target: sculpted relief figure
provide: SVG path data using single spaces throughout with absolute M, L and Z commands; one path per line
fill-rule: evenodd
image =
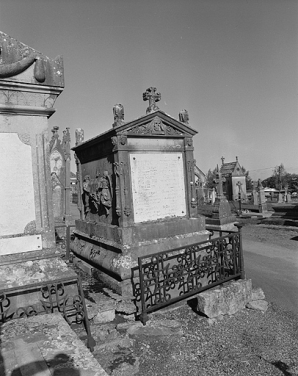
M 90 213 L 95 214 L 101 215 L 103 211 L 106 216 L 110 215 L 109 214 L 110 209 L 112 206 L 112 190 L 111 179 L 108 173 L 108 171 L 104 171 L 101 177 L 97 173 L 96 179 L 91 181 L 89 174 L 84 177 L 82 186 L 83 190 L 82 198 L 83 202 L 84 208 L 85 219 L 90 219 Z
M 103 206 L 107 216 L 109 213 L 109 211 L 112 205 L 112 198 L 111 183 L 111 179 L 108 173 L 108 171 L 104 171 L 103 175 L 104 176 L 99 179 L 98 191 L 99 191 L 100 202 Z
M 85 219 L 89 219 L 88 218 L 90 211 L 90 176 L 88 175 L 86 175 L 83 180 L 82 186 L 83 192 L 82 197 L 84 208 Z

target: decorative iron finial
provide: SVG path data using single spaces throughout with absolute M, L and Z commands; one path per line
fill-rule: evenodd
M 238 156 L 236 156 L 236 162 L 238 162 Z
M 148 114 L 158 110 L 159 109 L 156 105 L 156 102 L 160 101 L 161 97 L 161 93 L 155 91 L 158 90 L 154 87 L 149 87 L 143 94 L 143 100 L 145 101 L 149 100 L 149 105 L 146 111 L 146 114 Z
M 113 127 L 115 127 L 124 124 L 124 106 L 121 104 L 115 104 L 113 108 L 114 120 Z
M 185 109 L 183 109 L 183 110 L 179 112 L 179 121 L 183 123 L 188 124 L 189 122 L 189 115 L 187 110 Z

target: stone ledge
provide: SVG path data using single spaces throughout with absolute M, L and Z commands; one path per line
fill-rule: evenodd
M 0 339 L 3 362 L 0 362 L 0 375 L 4 367 L 5 371 L 7 375 L 13 374 L 32 375 L 38 374 L 47 375 L 55 374 L 89 376 L 107 376 L 107 374 L 83 343 L 72 330 L 60 314 L 52 314 L 40 315 L 32 317 L 9 321 L 2 326 Z

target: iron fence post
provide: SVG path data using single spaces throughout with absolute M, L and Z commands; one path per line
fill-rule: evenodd
M 140 289 L 141 295 L 141 309 L 142 311 L 140 315 L 140 321 L 144 324 L 142 325 L 146 325 L 147 317 L 148 316 L 146 311 L 145 302 L 145 298 L 144 293 L 145 295 L 144 288 L 144 281 L 142 271 L 142 260 L 139 256 L 138 260 L 139 274 Z
M 240 267 L 241 279 L 245 279 L 244 261 L 243 249 L 242 242 L 242 230 L 243 224 L 237 223 L 234 225 L 238 228 L 239 238 L 239 257 Z
M 66 251 L 65 258 L 66 256 L 66 261 L 69 261 L 70 253 L 70 226 L 68 225 L 66 225 Z

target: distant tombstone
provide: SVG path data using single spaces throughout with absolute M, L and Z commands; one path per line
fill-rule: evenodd
M 232 214 L 230 205 L 223 192 L 223 184 L 226 179 L 222 175 L 217 165 L 216 179 L 215 177 L 214 182 L 216 184 L 217 196 L 216 196 L 212 212 L 212 218 L 206 218 L 206 228 L 212 230 L 220 231 L 228 227 L 233 228 L 236 220 L 235 216 Z
M 63 62 L 61 56 L 53 60 L 12 38 L 6 34 L 0 32 L 0 46 L 1 50 L 0 71 L 0 148 L 2 153 L 0 175 L 0 205 L 1 209 L 0 224 L 0 263 L 20 259 L 39 257 L 55 252 L 55 244 L 52 202 L 52 190 L 49 155 L 48 124 L 48 118 L 56 111 L 53 107 L 56 99 L 63 89 Z
M 139 256 L 163 251 L 206 240 L 209 234 L 205 229 L 205 219 L 197 214 L 197 205 L 192 137 L 197 133 L 194 129 L 159 110 L 155 103 L 162 98 L 155 88 L 148 88 L 142 98 L 149 101 L 146 115 L 133 121 L 121 124 L 90 140 L 81 143 L 73 148 L 77 158 L 82 190 L 83 220 L 76 220 L 75 238 L 73 245 L 74 253 L 97 267 L 101 277 L 121 294 L 132 293 L 132 269 L 136 267 Z
M 257 187 L 258 185 L 257 181 L 254 181 L 252 184 L 253 188 L 252 193 L 252 204 L 255 205 L 259 205 L 259 196 L 257 191 Z

